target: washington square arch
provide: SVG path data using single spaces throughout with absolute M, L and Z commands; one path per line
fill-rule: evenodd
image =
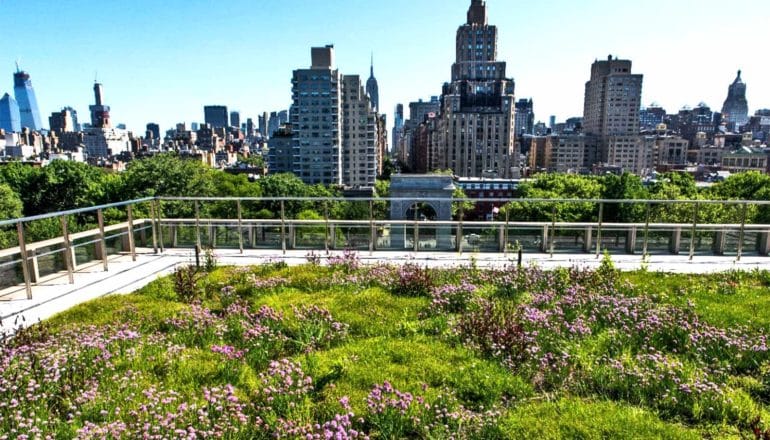
M 408 221 L 415 225 L 394 225 L 391 234 L 391 241 L 390 246 L 397 249 L 414 248 L 416 238 L 420 249 L 450 250 L 453 246 L 450 226 L 436 226 L 419 228 L 419 223 L 427 221 L 436 222 L 449 222 L 452 218 L 452 199 L 455 188 L 453 177 L 444 175 L 397 175 L 391 179 L 390 194 L 392 199 L 391 206 L 390 219 L 394 221 Z

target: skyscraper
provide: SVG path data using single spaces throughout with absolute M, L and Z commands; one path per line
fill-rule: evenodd
M 89 158 L 106 158 L 112 155 L 116 155 L 124 151 L 130 151 L 130 143 L 128 134 L 124 129 L 118 128 L 113 128 L 110 121 L 110 107 L 104 104 L 103 93 L 103 86 L 99 83 L 95 83 L 93 88 L 95 100 L 95 104 L 90 106 L 92 126 L 83 131 L 83 143 L 85 146 L 85 152 Z
M 604 137 L 611 136 L 617 136 L 638 135 L 640 122 L 639 117 L 643 75 L 631 73 L 632 64 L 631 60 L 619 60 L 611 56 L 605 61 L 597 61 L 593 63 L 591 71 L 591 79 L 586 83 L 584 111 L 584 130 L 588 133 Z
M 32 130 L 41 130 L 42 126 L 41 119 L 35 93 L 30 79 L 30 75 L 26 72 L 19 70 L 17 65 L 17 71 L 14 75 L 14 89 L 16 100 L 18 104 L 20 115 L 21 126 L 30 128 Z
M 15 99 L 6 93 L 0 100 L 0 128 L 8 132 L 21 132 L 20 114 L 19 107 Z
M 95 99 L 95 104 L 89 107 L 91 114 L 91 123 L 92 127 L 101 128 L 108 128 L 111 126 L 110 119 L 110 107 L 103 104 L 103 85 L 99 83 L 95 83 L 93 88 Z
M 373 188 L 377 177 L 378 141 L 378 114 L 374 111 L 370 95 L 365 92 L 361 79 L 358 75 L 343 75 L 342 102 L 343 102 L 342 135 L 343 181 L 344 185 L 358 188 Z
M 456 39 L 456 61 L 452 67 L 452 82 L 443 86 L 441 117 L 439 123 L 437 160 L 441 168 L 452 169 L 456 175 L 464 177 L 511 177 L 513 167 L 519 168 L 515 152 L 514 111 L 514 81 L 506 76 L 506 62 L 497 61 L 497 27 L 488 24 L 485 0 L 472 0 L 467 15 L 467 22 L 458 28 Z
M 628 60 L 620 60 L 609 55 L 607 61 L 594 61 L 591 70 L 591 77 L 585 87 L 584 119 L 583 126 L 586 134 L 597 136 L 600 147 L 600 161 L 610 166 L 618 167 L 623 170 L 642 175 L 653 168 L 651 149 L 640 135 L 640 109 L 643 75 L 632 73 L 632 62 Z
M 394 124 L 392 133 L 391 146 L 391 154 L 398 154 L 398 147 L 404 128 L 404 108 L 403 104 L 397 104 L 395 111 Z
M 521 99 L 515 103 L 515 124 L 517 137 L 526 134 L 533 135 L 535 119 L 533 101 L 532 99 Z
M 742 73 L 739 69 L 735 81 L 729 86 L 728 95 L 723 107 L 722 112 L 723 120 L 727 122 L 736 131 L 742 126 L 749 122 L 748 112 L 749 114 L 748 104 L 746 96 L 747 87 L 740 77 Z
M 316 47 L 311 49 L 312 65 L 307 69 L 298 69 L 293 72 L 292 87 L 293 103 L 289 114 L 294 131 L 293 145 L 294 173 L 306 183 L 315 184 L 341 184 L 342 144 L 340 125 L 342 117 L 341 110 L 341 75 L 334 65 L 334 47 L 330 45 L 325 47 Z
M 366 93 L 369 97 L 371 101 L 371 106 L 375 111 L 379 112 L 379 92 L 378 83 L 374 75 L 373 59 L 373 55 L 372 55 L 370 71 L 370 76 L 366 84 Z
M 230 126 L 236 128 L 240 128 L 241 123 L 240 120 L 240 113 L 237 111 L 233 111 L 231 112 L 230 113 Z
M 228 115 L 228 111 L 226 106 L 204 106 L 204 118 L 205 124 L 209 124 L 214 128 L 225 128 L 229 127 Z

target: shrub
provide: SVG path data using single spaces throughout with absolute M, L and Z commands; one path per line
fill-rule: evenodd
M 190 304 L 201 299 L 201 290 L 197 283 L 202 279 L 202 275 L 196 267 L 190 265 L 185 266 L 180 266 L 176 268 L 173 274 L 174 284 L 174 290 L 180 300 L 185 303 Z
M 433 286 L 433 278 L 430 269 L 422 267 L 416 264 L 408 263 L 397 268 L 396 273 L 396 279 L 391 289 L 393 294 L 401 296 L 413 297 L 428 296 Z

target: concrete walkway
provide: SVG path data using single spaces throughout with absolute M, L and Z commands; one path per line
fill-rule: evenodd
M 101 263 L 79 267 L 74 277 L 75 284 L 68 284 L 66 274 L 52 276 L 32 288 L 33 299 L 28 301 L 23 285 L 0 291 L 0 333 L 9 333 L 20 326 L 27 326 L 49 318 L 76 305 L 108 295 L 131 293 L 159 277 L 170 274 L 177 265 L 191 264 L 194 260 L 193 251 L 188 249 L 171 249 L 158 256 L 148 249 L 137 249 L 137 262 L 132 262 L 129 256 L 114 257 L 109 263 L 109 272 L 104 272 Z M 474 260 L 479 267 L 499 267 L 516 263 L 517 255 L 462 253 L 419 253 L 377 252 L 370 254 L 362 251 L 359 255 L 364 264 L 412 262 L 429 267 L 447 267 L 470 264 Z M 696 256 L 692 262 L 687 256 L 652 255 L 646 265 L 649 271 L 677 273 L 709 273 L 734 270 L 770 269 L 770 257 L 744 257 L 739 263 L 732 257 Z M 290 251 L 285 254 L 274 250 L 249 250 L 242 254 L 235 250 L 217 250 L 215 254 L 219 265 L 245 266 L 259 264 L 272 260 L 286 261 L 290 265 L 306 264 L 308 251 Z M 602 262 L 593 255 L 583 254 L 557 254 L 552 258 L 546 254 L 526 254 L 523 260 L 524 265 L 535 264 L 545 269 L 564 267 L 596 267 Z M 625 255 L 616 255 L 612 257 L 616 267 L 622 270 L 639 270 L 642 266 L 641 256 Z M 315 254 L 325 257 L 326 253 L 322 251 Z

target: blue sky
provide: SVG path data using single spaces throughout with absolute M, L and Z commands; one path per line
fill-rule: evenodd
M 0 73 L 0 93 L 11 92 L 14 61 L 19 57 L 22 68 L 30 73 L 44 119 L 62 106 L 75 106 L 82 121 L 87 121 L 95 72 L 104 85 L 107 104 L 112 106 L 112 118 L 143 134 L 146 122 L 159 122 L 164 130 L 176 123 L 202 121 L 204 104 L 222 104 L 241 112 L 242 119 L 289 107 L 292 70 L 310 65 L 310 46 L 335 44 L 338 66 L 343 73 L 368 76 L 370 52 L 374 53 L 382 106 L 391 122 L 394 105 L 439 94 L 443 82 L 449 80 L 456 28 L 463 23 L 470 0 L 296 0 L 292 1 L 114 0 L 0 0 L 4 26 L 0 26 Z M 634 72 L 645 74 L 643 103 L 657 102 L 673 112 L 685 105 L 695 106 L 702 101 L 719 111 L 738 68 L 743 69 L 751 112 L 759 108 L 770 108 L 770 60 L 766 51 L 770 4 L 767 0 L 665 0 L 628 1 L 606 0 L 541 0 L 537 1 L 487 0 L 490 22 L 499 27 L 499 58 L 508 62 L 508 76 L 515 77 L 517 98 L 533 97 L 537 119 L 545 121 L 554 113 L 559 121 L 582 113 L 583 92 L 593 60 L 612 54 L 634 60 Z

